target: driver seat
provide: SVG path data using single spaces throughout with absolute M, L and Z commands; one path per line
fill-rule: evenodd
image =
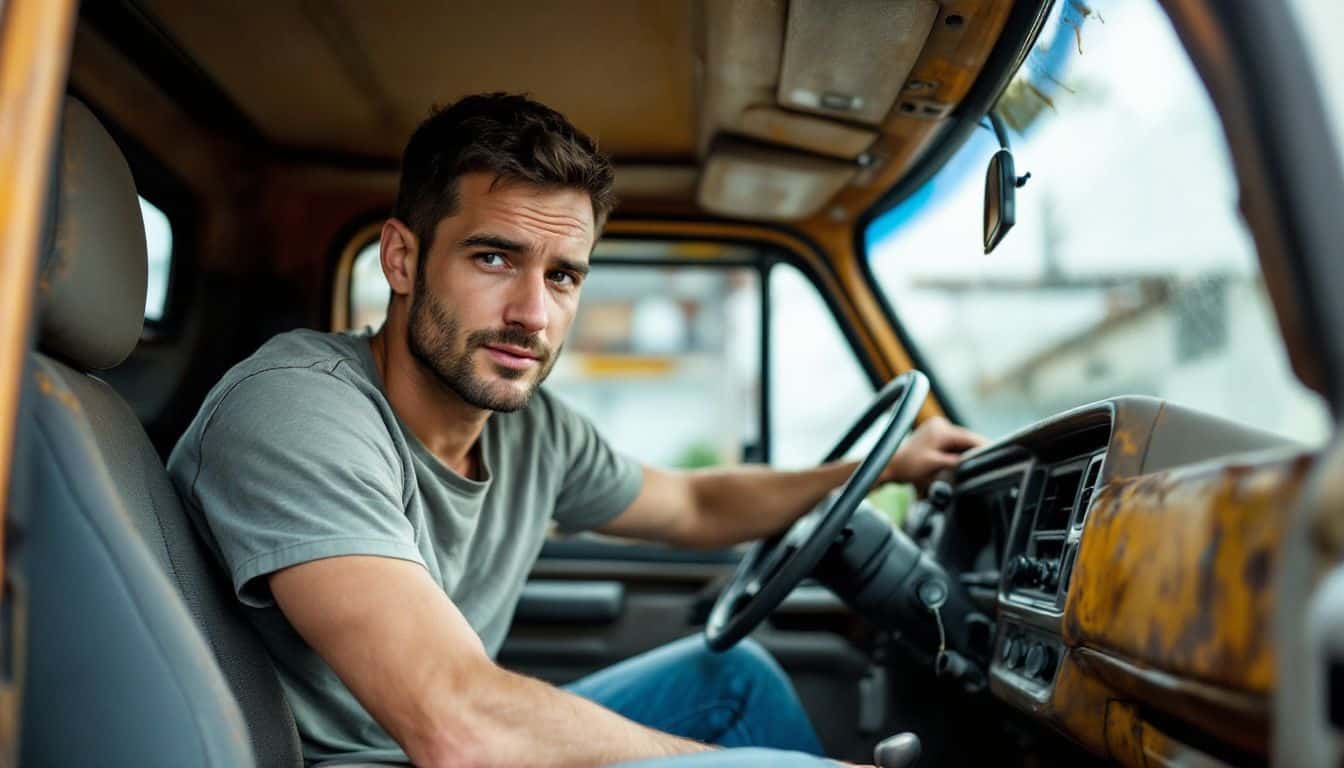
M 142 331 L 147 267 L 144 232 L 132 175 L 113 139 L 83 104 L 66 99 L 39 270 L 37 351 L 26 359 L 11 515 L 19 533 L 5 539 L 22 550 L 5 565 L 20 568 L 27 591 L 26 652 L 20 732 L 21 765 L 85 764 L 293 768 L 303 765 L 298 733 L 270 659 L 184 511 L 162 463 L 129 404 L 92 372 L 114 368 L 134 350 Z

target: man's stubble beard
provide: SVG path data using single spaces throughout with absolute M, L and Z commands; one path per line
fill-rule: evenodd
M 446 388 L 468 404 L 481 409 L 500 412 L 513 412 L 525 406 L 542 382 L 547 378 L 559 356 L 560 349 L 551 350 L 543 346 L 536 337 L 516 328 L 474 331 L 467 336 L 460 353 L 456 352 L 461 334 L 458 322 L 438 300 L 427 292 L 422 271 L 416 274 L 408 321 L 407 342 L 412 356 Z M 491 383 L 476 374 L 473 368 L 473 354 L 487 344 L 500 344 L 521 347 L 538 356 L 539 369 L 531 386 L 521 393 L 511 390 L 502 392 L 492 387 Z M 533 374 L 532 370 L 520 370 L 496 366 L 496 371 L 502 379 L 516 380 Z

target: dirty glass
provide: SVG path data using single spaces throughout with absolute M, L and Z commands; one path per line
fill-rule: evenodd
M 998 144 L 989 130 L 977 130 L 945 167 L 917 193 L 873 222 L 864 235 L 873 275 L 929 370 L 968 425 L 995 437 L 1079 404 L 1120 394 L 1153 395 L 1314 444 L 1329 434 L 1325 408 L 1292 374 L 1247 228 L 1238 215 L 1236 182 L 1215 112 L 1167 19 L 1154 2 L 1064 0 L 1057 4 L 1038 42 L 998 104 L 1010 135 L 1018 175 L 1032 173 L 1017 195 L 1017 225 L 991 255 L 983 254 L 981 223 L 985 169 Z

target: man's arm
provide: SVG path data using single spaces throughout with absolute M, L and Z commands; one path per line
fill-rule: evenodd
M 551 766 L 592 766 L 707 750 L 706 746 L 646 728 L 582 698 L 496 666 L 460 612 L 419 564 L 393 558 L 346 556 L 309 561 L 271 574 L 268 583 L 279 607 L 304 640 L 322 656 L 371 715 L 391 734 L 415 765 L 424 767 L 504 765 Z
M 644 483 L 638 496 L 626 511 L 599 529 L 603 533 L 658 541 L 690 548 L 720 548 L 770 535 L 789 525 L 847 479 L 857 467 L 857 462 L 835 462 L 811 470 L 779 471 L 761 467 L 698 470 L 683 472 L 644 467 Z M 983 437 L 936 417 L 923 423 L 897 452 L 878 482 L 911 482 L 923 487 L 940 471 L 955 466 L 962 452 L 985 442 Z

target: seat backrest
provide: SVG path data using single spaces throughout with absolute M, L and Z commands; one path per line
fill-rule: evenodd
M 155 602 L 153 609 L 187 617 L 195 624 L 197 641 L 213 653 L 196 666 L 206 678 L 223 673 L 232 714 L 221 704 L 219 729 L 241 710 L 246 736 L 259 766 L 293 768 L 302 764 L 298 733 L 277 676 L 263 645 L 236 601 L 227 579 L 193 528 L 159 458 L 132 409 L 112 388 L 88 372 L 115 367 L 137 344 L 143 323 L 146 265 L 143 225 L 129 168 L 115 143 L 85 106 L 69 98 L 65 105 L 59 167 L 52 196 L 54 212 L 39 277 L 39 350 L 30 363 L 39 378 L 39 391 L 52 391 L 70 407 L 58 413 L 39 404 L 35 429 L 64 445 L 67 474 L 105 478 L 106 486 L 90 493 L 106 493 L 104 516 L 117 517 L 116 526 L 135 535 L 135 549 L 147 559 L 171 590 L 129 595 L 118 607 L 130 614 L 146 611 L 145 601 Z M 43 474 L 44 484 L 32 490 L 45 498 L 62 491 L 45 483 L 60 483 L 60 476 Z M 41 603 L 35 589 L 30 597 L 33 613 L 63 610 L 59 602 Z M 107 693 L 133 702 L 142 698 L 135 685 Z M 91 652 L 102 645 L 97 635 L 85 633 L 76 641 Z M 69 573 L 87 580 L 77 559 Z M 25 733 L 28 721 L 44 715 L 26 707 Z M 74 423 L 83 436 L 65 438 Z M 27 557 L 33 567 L 46 569 L 38 557 Z M 30 657 L 41 639 L 30 640 Z M 28 679 L 27 701 L 36 681 Z M 46 426 L 58 414 L 60 424 Z
M 104 765 L 232 767 L 253 765 L 252 751 L 240 712 L 203 639 L 171 585 L 132 528 L 90 434 L 78 400 L 61 385 L 50 362 L 32 354 L 27 363 L 10 514 L 21 516 L 9 530 L 21 538 L 23 586 L 26 593 L 25 648 L 19 740 L 19 765 Z

